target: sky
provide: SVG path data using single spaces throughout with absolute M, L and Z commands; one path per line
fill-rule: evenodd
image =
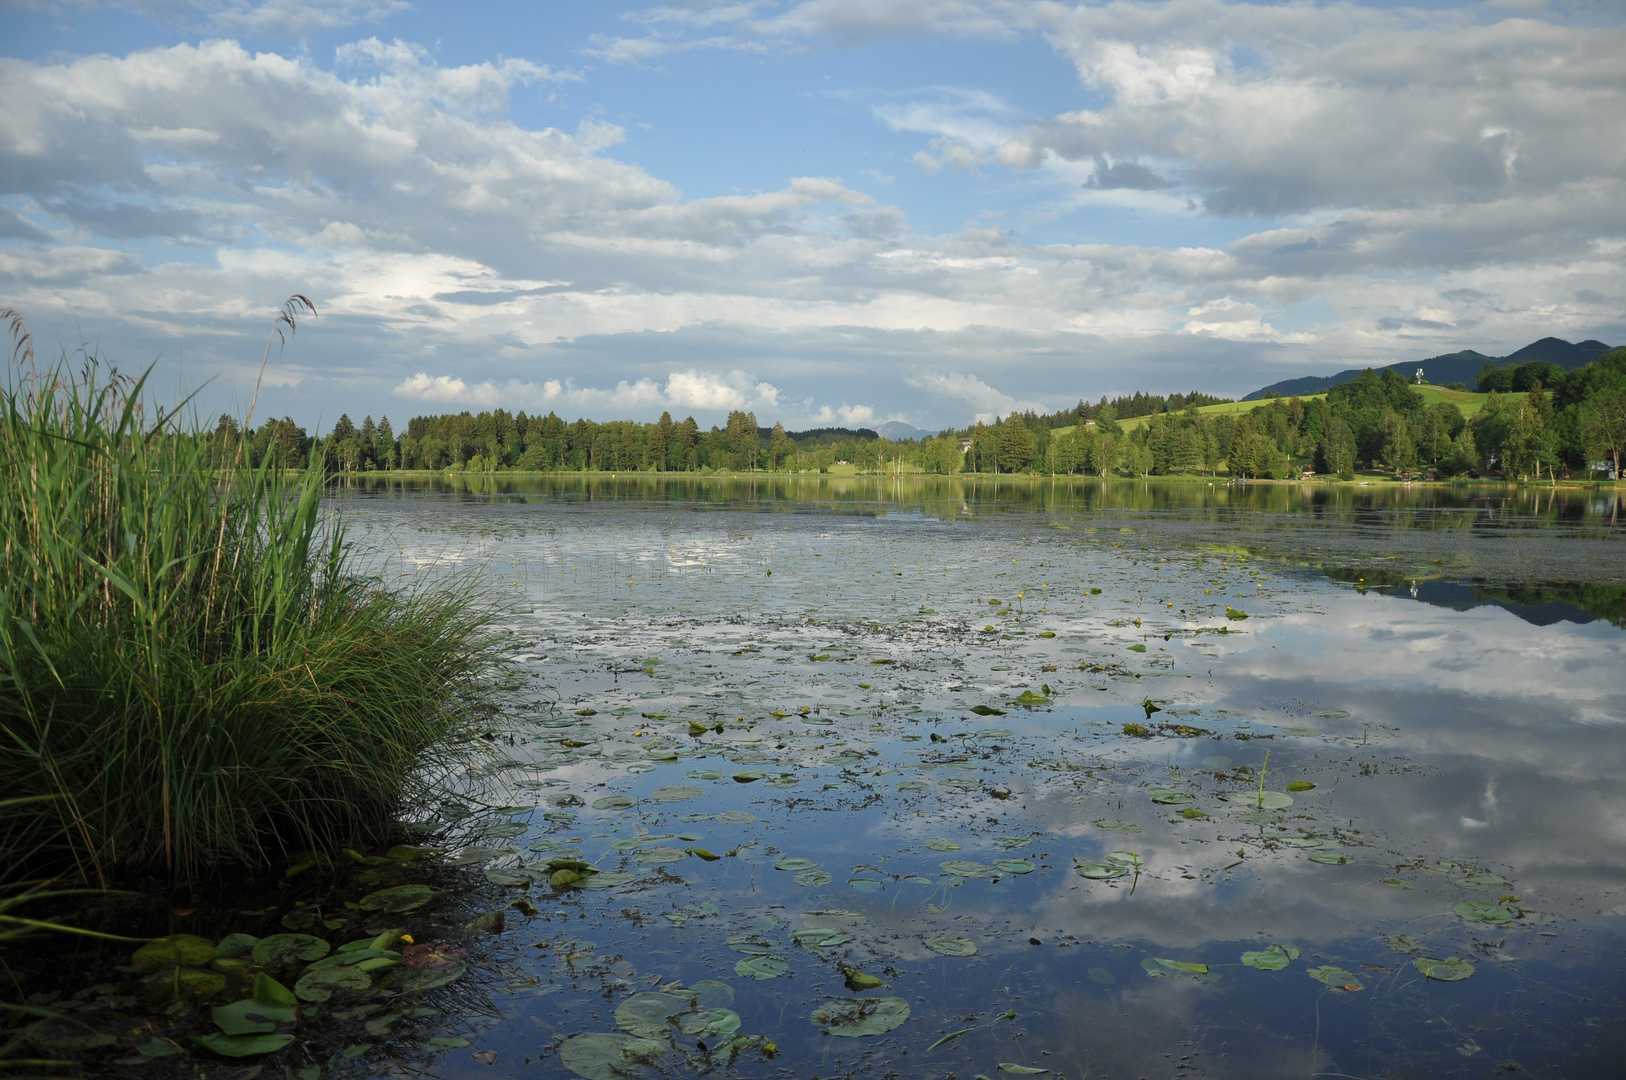
M 341 413 L 392 417 L 496 407 L 602 420 L 694 415 L 705 426 L 740 408 L 792 429 L 900 421 L 930 430 L 1138 390 L 1241 395 L 1280 379 L 1472 349 L 1499 356 L 1544 336 L 1626 343 L 1626 6 L 1615 0 L 1490 0 L 1476 3 L 972 0 L 762 0 L 442 4 L 416 0 L 0 0 L 0 301 L 25 315 L 43 361 L 86 347 L 204 415 L 284 416 L 324 432 Z M 316 304 L 285 347 L 265 342 L 280 303 L 297 292 Z

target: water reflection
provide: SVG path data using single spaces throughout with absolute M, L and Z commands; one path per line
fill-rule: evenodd
M 524 734 L 490 779 L 527 831 L 484 865 L 493 870 L 567 852 L 628 881 L 606 890 L 510 886 L 538 906 L 502 936 L 496 963 L 535 982 L 524 995 L 499 996 L 475 1048 L 560 1073 L 568 1039 L 623 1031 L 612 1014 L 636 992 L 727 982 L 741 1034 L 763 1037 L 725 1069 L 743 1076 L 994 1076 L 1006 1064 L 1071 1076 L 1478 1076 L 1502 1068 L 1603 1075 L 1621 1064 L 1622 744 L 1626 699 L 1617 590 L 1382 579 L 1436 549 L 1474 568 L 1581 566 L 1612 582 L 1613 523 L 1588 495 L 1158 485 L 799 482 L 565 478 L 480 491 L 458 480 L 422 493 L 384 485 L 342 498 L 354 539 L 381 552 L 385 575 L 424 574 L 449 553 L 481 563 L 509 597 L 528 688 Z M 823 1004 L 851 997 L 905 1000 L 911 1019 L 883 1036 L 834 1038 L 809 1019 Z M 673 1074 L 726 1067 L 673 1021 L 647 1067 Z M 1247 968 L 1240 955 L 1278 943 L 1302 950 L 1282 971 Z M 1423 977 L 1418 958 L 1471 964 L 1460 982 Z M 1300 565 L 1346 557 L 1356 589 Z M 754 956 L 782 957 L 786 973 L 758 981 L 743 967 Z M 442 1075 L 491 1075 L 478 1061 L 452 1054 Z M 855 994 L 848 971 L 874 974 L 885 986 Z M 953 956 L 931 943 L 951 939 L 975 950 Z

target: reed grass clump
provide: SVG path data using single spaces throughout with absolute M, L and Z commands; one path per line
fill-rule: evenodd
M 469 584 L 390 590 L 357 576 L 342 527 L 320 504 L 324 478 L 319 462 L 245 464 L 239 455 L 170 419 L 143 420 L 143 386 L 91 363 L 73 373 L 65 360 L 44 374 L 20 369 L 0 396 L 0 791 L 14 801 L 0 818 L 0 879 L 63 874 L 97 887 L 137 872 L 195 880 L 225 867 L 263 865 L 290 851 L 333 849 L 385 830 L 468 756 L 476 732 L 489 725 L 493 679 L 499 665 L 495 635 Z

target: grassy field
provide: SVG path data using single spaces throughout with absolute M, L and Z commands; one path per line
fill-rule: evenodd
M 1439 402 L 1449 402 L 1455 405 L 1467 419 L 1471 419 L 1480 412 L 1488 395 L 1465 391 L 1457 391 L 1431 385 L 1422 385 L 1414 388 L 1421 394 L 1426 405 L 1431 406 Z M 1199 407 L 1196 411 L 1200 414 L 1214 416 L 1244 414 L 1267 404 L 1267 399 L 1226 403 Z M 1127 432 L 1143 426 L 1149 421 L 1150 417 L 1137 417 L 1119 421 L 1120 428 Z M 1074 426 L 1053 429 L 1052 436 L 1074 430 Z M 1305 395 L 1301 400 L 1325 399 L 1325 394 Z M 1523 394 L 1510 394 L 1505 396 L 1518 399 Z

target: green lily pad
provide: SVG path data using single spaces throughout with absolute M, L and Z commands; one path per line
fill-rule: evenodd
M 364 910 L 395 914 L 412 911 L 426 903 L 433 897 L 433 891 L 429 886 L 420 884 L 407 884 L 390 887 L 364 896 L 359 902 L 359 906 Z
M 884 883 L 877 879 L 856 877 L 848 879 L 847 884 L 852 888 L 862 893 L 871 893 L 879 891 L 883 888 Z
M 710 1008 L 696 1011 L 678 1018 L 679 1030 L 686 1035 L 708 1038 L 733 1035 L 740 1028 L 741 1020 L 738 1014 L 728 1008 Z
M 810 859 L 797 857 L 795 858 L 785 857 L 778 860 L 774 863 L 775 869 L 784 871 L 795 872 L 808 870 L 817 866 L 817 862 Z
M 1023 690 L 1025 691 L 1014 699 L 1017 704 L 1028 705 L 1049 704 L 1049 698 L 1042 694 L 1029 690 Z
M 992 876 L 994 871 L 992 867 L 977 862 L 966 860 L 951 860 L 940 864 L 941 868 L 947 873 L 964 878 L 983 878 Z
M 1005 710 L 1000 709 L 980 704 L 971 707 L 969 711 L 980 716 L 987 716 L 1006 715 Z
M 1160 805 L 1181 805 L 1196 801 L 1192 795 L 1165 787 L 1154 787 L 1149 790 L 1148 794 L 1153 802 Z
M 997 1066 L 998 1071 L 1010 1074 L 1021 1075 L 1037 1075 L 1050 1073 L 1048 1069 L 1027 1066 L 1016 1063 L 1002 1063 Z
M 507 822 L 491 826 L 484 830 L 482 836 L 499 839 L 516 837 L 525 833 L 529 827 L 528 823 L 520 822 Z
M 617 1007 L 614 1014 L 615 1022 L 624 1032 L 643 1038 L 655 1039 L 666 1037 L 671 1022 L 677 1017 L 693 1010 L 693 1002 L 688 998 L 666 993 L 648 992 L 635 994 Z
M 654 846 L 642 850 L 635 856 L 636 862 L 650 864 L 680 861 L 688 857 L 689 853 L 686 849 L 664 846 Z
M 1078 875 L 1089 880 L 1110 880 L 1125 876 L 1130 873 L 1129 869 L 1115 864 L 1100 862 L 1075 864 L 1075 870 Z
M 1319 718 L 1336 719 L 1346 718 L 1350 715 L 1349 711 L 1338 709 L 1317 711 L 1313 715 Z
M 260 1034 L 275 1031 L 276 1025 L 296 1021 L 296 995 L 268 976 L 261 974 L 256 978 L 253 997 L 210 1010 L 212 1017 L 218 1027 L 228 1035 Z
M 728 984 L 714 980 L 700 980 L 690 988 L 695 994 L 695 1001 L 697 1006 L 704 1009 L 720 1009 L 731 1005 L 735 999 L 735 992 Z
M 244 1057 L 257 1056 L 276 1052 L 284 1048 L 294 1041 L 295 1035 L 270 1033 L 231 1035 L 222 1032 L 206 1036 L 194 1037 L 193 1041 L 220 1055 L 228 1057 Z
M 1511 922 L 1517 916 L 1514 911 L 1497 903 L 1486 901 L 1467 901 L 1456 904 L 1453 910 L 1459 917 L 1468 922 L 1499 924 Z
M 820 949 L 850 942 L 853 938 L 844 931 L 834 928 L 815 927 L 794 932 L 791 936 L 793 942 L 804 947 Z
M 1295 946 L 1273 945 L 1264 950 L 1244 952 L 1241 957 L 1242 964 L 1261 970 L 1280 970 L 1286 967 L 1300 956 L 1300 949 Z
M 1311 861 L 1321 864 L 1330 865 L 1345 865 L 1355 862 L 1354 857 L 1342 852 L 1332 851 L 1315 851 L 1308 856 Z
M 796 885 L 807 887 L 821 887 L 832 883 L 834 879 L 833 874 L 822 870 L 812 869 L 795 874 L 793 879 Z
M 940 954 L 948 956 L 964 957 L 973 955 L 978 951 L 976 943 L 970 939 L 956 935 L 946 934 L 926 939 L 925 943 L 927 947 Z
M 914 780 L 899 783 L 895 790 L 899 792 L 921 792 L 930 790 L 930 784 L 924 781 Z
M 783 958 L 769 955 L 751 956 L 736 963 L 734 970 L 738 976 L 760 980 L 776 978 L 786 974 L 790 968 L 789 961 Z
M 326 1002 L 336 994 L 346 996 L 364 993 L 371 988 L 371 979 L 367 972 L 356 966 L 347 965 L 337 967 L 306 971 L 295 984 L 294 992 L 301 1000 L 309 1002 Z
M 1025 859 L 1005 859 L 994 861 L 994 867 L 1005 873 L 1016 875 L 1021 875 L 1033 872 L 1036 868 L 1035 864 Z
M 879 1035 L 894 1030 L 909 1019 L 911 1012 L 909 1004 L 900 997 L 865 999 L 838 999 L 821 1006 L 813 1012 L 810 1020 L 833 1036 L 860 1037 Z
M 619 871 L 607 871 L 591 875 L 575 883 L 577 887 L 587 889 L 604 889 L 622 886 L 631 883 L 636 877 L 634 873 Z
M 669 803 L 685 801 L 703 794 L 702 789 L 691 785 L 673 785 L 657 788 L 649 794 L 655 802 Z
M 446 964 L 430 967 L 392 967 L 381 981 L 381 988 L 400 994 L 425 991 L 443 986 L 457 980 L 467 973 L 467 963 L 460 959 L 452 958 Z
M 835 766 L 847 766 L 859 764 L 866 759 L 855 753 L 848 752 L 833 756 L 825 760 L 824 764 Z
M 1344 969 L 1331 965 L 1323 965 L 1306 971 L 1309 976 L 1337 991 L 1358 991 L 1364 989 L 1364 986 L 1355 975 Z
M 249 955 L 260 939 L 252 935 L 241 933 L 234 933 L 222 938 L 215 950 L 214 959 L 232 959 Z
M 668 1046 L 662 1041 L 612 1033 L 591 1033 L 569 1037 L 559 1049 L 560 1061 L 569 1071 L 588 1080 L 622 1080 L 639 1074 L 645 1066 L 654 1062 Z
M 941 838 L 934 838 L 925 842 L 925 846 L 930 849 L 940 851 L 960 850 L 960 845 L 952 841 Z
M 685 775 L 686 778 L 713 781 L 724 779 L 727 774 L 719 770 L 711 769 L 699 769 L 687 771 Z
M 216 944 L 196 935 L 178 934 L 159 939 L 148 943 L 135 951 L 131 959 L 132 966 L 148 970 L 179 966 L 201 966 L 216 957 Z
M 630 797 L 622 795 L 613 795 L 597 799 L 591 804 L 594 809 L 603 810 L 617 810 L 630 808 L 636 805 L 635 800 Z
M 100 1025 L 93 1025 L 80 1016 L 49 1019 L 30 1028 L 28 1038 L 29 1042 L 44 1049 L 59 1051 L 83 1051 L 116 1044 L 119 1036 L 109 1031 L 100 1030 Z M 111 1014 L 101 1013 L 103 1017 L 114 1019 Z
M 1286 790 L 1290 793 L 1297 793 L 1312 790 L 1317 786 L 1313 782 L 1302 780 L 1297 780 L 1286 785 Z
M 763 781 L 764 786 L 777 789 L 785 789 L 797 786 L 801 783 L 799 778 L 789 774 L 781 774 L 781 775 L 769 778 Z
M 1217 982 L 1221 977 L 1219 973 L 1212 972 L 1207 964 L 1176 961 L 1163 958 L 1147 957 L 1141 961 L 1141 966 L 1148 976 L 1156 978 L 1173 978 L 1205 983 Z
M 1094 827 L 1103 831 L 1118 833 L 1128 833 L 1141 831 L 1138 824 L 1126 821 L 1111 819 L 1102 819 L 1091 822 Z
M 1466 959 L 1454 958 L 1445 960 L 1417 957 L 1413 962 L 1417 970 L 1427 978 L 1438 981 L 1459 981 L 1471 977 L 1475 971 L 1474 965 Z
M 1398 934 L 1386 938 L 1386 943 L 1392 950 L 1407 954 L 1419 953 L 1426 947 L 1422 941 L 1410 935 Z
M 1247 807 L 1258 810 L 1277 810 L 1284 809 L 1293 805 L 1295 801 L 1291 795 L 1281 792 L 1267 790 L 1262 792 L 1245 793 L 1239 797 L 1239 801 Z
M 1461 877 L 1452 879 L 1454 884 L 1462 888 L 1484 891 L 1493 891 L 1502 892 L 1512 888 L 1512 883 L 1499 875 L 1483 872 L 1475 872 Z
M 1392 889 L 1403 890 L 1415 890 L 1415 884 L 1398 878 L 1386 878 L 1381 880 L 1380 883 Z
M 525 869 L 501 868 L 487 868 L 484 872 L 485 878 L 492 883 L 507 886 L 526 886 L 535 882 L 535 875 Z
M 289 933 L 272 935 L 260 940 L 252 949 L 253 960 L 260 966 L 273 969 L 319 960 L 329 952 L 330 946 L 326 941 L 306 934 Z

